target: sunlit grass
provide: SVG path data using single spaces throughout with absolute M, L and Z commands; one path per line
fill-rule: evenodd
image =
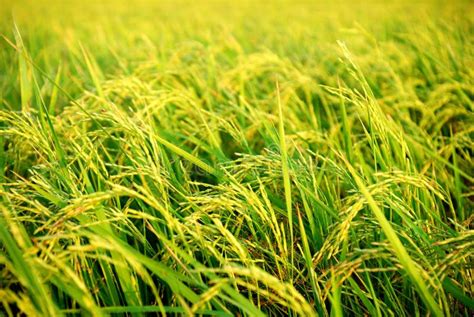
M 0 301 L 1 315 L 163 315 L 257 316 L 272 315 L 471 316 L 474 310 L 472 269 L 474 244 L 473 220 L 474 46 L 473 6 L 468 1 L 411 3 L 407 2 L 357 4 L 277 1 L 267 2 L 164 2 L 22 1 L 8 1 L 0 10 Z

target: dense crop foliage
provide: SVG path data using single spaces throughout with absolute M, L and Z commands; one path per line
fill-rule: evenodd
M 169 1 L 4 1 L 0 6 L 0 236 L 0 314 L 42 316 L 71 315 L 147 314 L 237 316 L 289 315 L 472 316 L 474 309 L 473 255 L 474 247 L 473 215 L 474 53 L 474 8 L 470 1 L 430 1 L 419 4 L 368 2 L 362 4 L 279 1 Z

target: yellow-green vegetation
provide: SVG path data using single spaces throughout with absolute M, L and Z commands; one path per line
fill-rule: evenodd
M 473 144 L 474 124 L 474 8 L 471 1 L 371 2 L 251 1 L 45 1 L 3 0 L 0 6 L 0 254 L 0 316 L 110 315 L 303 316 L 369 315 L 374 316 L 470 316 L 474 313 L 473 282 L 474 221 Z

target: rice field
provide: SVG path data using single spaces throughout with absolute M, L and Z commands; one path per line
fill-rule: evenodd
M 474 4 L 470 1 L 330 1 L 181 1 L 1 0 L 0 9 L 0 316 L 472 316 L 474 312 L 474 163 Z

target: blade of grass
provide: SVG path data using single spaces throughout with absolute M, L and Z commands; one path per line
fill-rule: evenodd
M 413 282 L 426 305 L 434 315 L 440 317 L 444 315 L 428 287 L 423 280 L 419 269 L 416 264 L 411 258 L 390 223 L 386 218 L 384 214 L 370 193 L 363 181 L 350 163 L 346 159 L 342 158 L 349 172 L 352 176 L 359 189 L 366 199 L 369 206 L 390 243 L 400 263 L 412 282 Z

